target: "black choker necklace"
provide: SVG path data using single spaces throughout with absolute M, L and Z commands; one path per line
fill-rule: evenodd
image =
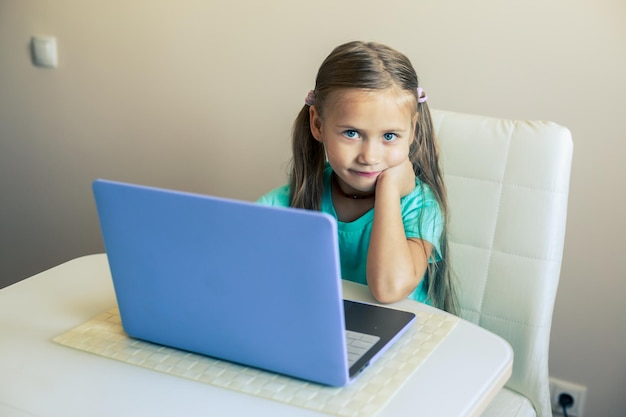
M 343 196 L 347 198 L 355 200 L 364 199 L 370 199 L 375 197 L 375 192 L 370 193 L 361 195 L 357 194 L 352 194 L 344 192 L 339 185 L 337 178 L 335 174 L 332 175 L 332 180 L 333 184 L 339 193 Z

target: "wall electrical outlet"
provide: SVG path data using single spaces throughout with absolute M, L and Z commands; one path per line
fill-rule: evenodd
M 570 394 L 574 400 L 573 405 L 567 409 L 567 413 L 568 417 L 584 417 L 583 415 L 587 388 L 588 387 L 551 377 L 550 380 L 550 393 L 552 406 L 552 410 L 555 416 L 563 416 L 562 408 L 559 404 L 559 398 L 561 394 Z

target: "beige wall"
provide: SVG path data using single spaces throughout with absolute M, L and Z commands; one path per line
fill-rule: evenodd
M 357 39 L 382 41 L 404 51 L 414 62 L 434 108 L 514 118 L 550 119 L 570 127 L 575 145 L 566 249 L 554 319 L 550 368 L 554 376 L 588 386 L 587 413 L 589 417 L 623 416 L 626 405 L 626 335 L 623 319 L 626 315 L 626 267 L 622 246 L 625 228 L 624 177 L 626 90 L 626 6 L 623 0 L 431 1 L 295 1 L 291 0 L 241 1 L 164 1 L 0 0 L 0 287 L 72 258 L 102 250 L 89 184 L 96 176 L 252 200 L 285 180 L 290 124 L 313 82 L 317 67 L 332 47 L 343 41 Z M 43 70 L 30 65 L 28 39 L 35 34 L 55 35 L 59 41 L 60 67 L 55 70 Z

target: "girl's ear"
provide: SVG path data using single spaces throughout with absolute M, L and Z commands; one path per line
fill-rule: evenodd
M 410 144 L 416 139 L 417 131 L 417 123 L 419 118 L 419 114 L 417 111 L 412 118 L 412 121 L 413 133 L 411 136 L 409 143 Z
M 309 111 L 310 129 L 313 136 L 317 141 L 322 142 L 322 122 L 318 111 L 315 105 L 309 106 Z

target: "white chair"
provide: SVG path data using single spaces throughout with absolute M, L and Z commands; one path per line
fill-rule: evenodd
M 513 376 L 484 413 L 483 417 L 531 416 L 552 417 L 549 387 L 548 362 L 549 340 L 554 302 L 559 279 L 564 239 L 573 144 L 569 130 L 552 122 L 507 120 L 435 110 L 433 114 L 434 126 L 440 141 L 443 169 L 449 197 L 450 223 L 449 234 L 452 268 L 459 284 L 460 316 L 503 337 L 514 349 Z

